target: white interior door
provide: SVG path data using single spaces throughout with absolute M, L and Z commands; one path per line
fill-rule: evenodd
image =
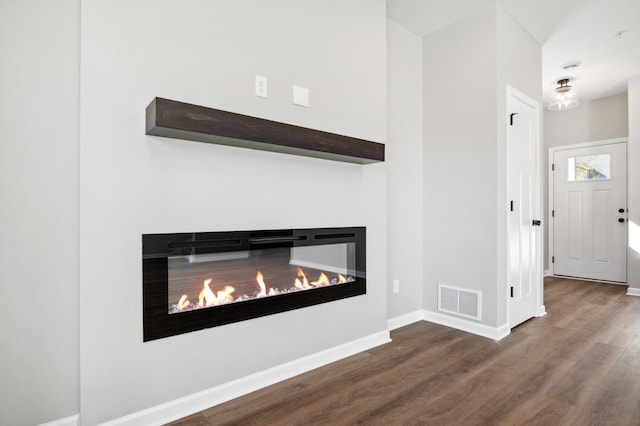
M 554 222 L 552 262 L 553 275 L 558 275 L 617 282 L 626 282 L 626 237 L 627 233 L 626 212 L 626 142 L 558 150 L 553 153 L 553 195 L 552 218 Z
M 509 119 L 507 126 L 507 181 L 508 211 L 508 269 L 507 273 L 509 297 L 509 323 L 511 327 L 537 315 L 541 300 L 541 292 L 540 225 L 540 198 L 539 163 L 540 144 L 539 133 L 539 109 L 538 104 L 514 90 L 509 90 L 507 104 Z

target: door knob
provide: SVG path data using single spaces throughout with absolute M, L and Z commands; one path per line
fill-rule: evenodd
M 618 210 L 619 213 L 624 213 L 625 211 L 625 209 L 621 208 L 619 209 Z
M 619 217 L 618 222 L 623 223 L 625 222 L 625 219 L 624 218 L 620 218 Z
M 539 226 L 541 225 L 541 221 L 539 220 L 533 220 L 532 223 L 533 226 Z

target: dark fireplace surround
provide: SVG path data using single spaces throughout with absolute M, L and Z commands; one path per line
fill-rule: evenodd
M 148 341 L 315 305 L 365 294 L 366 290 L 366 227 L 347 227 L 343 228 L 329 228 L 152 234 L 142 234 L 143 260 L 143 340 Z M 253 281 L 260 267 L 265 271 L 263 285 L 266 281 L 269 294 L 253 283 L 253 289 L 233 293 L 238 296 L 232 301 L 208 306 L 203 306 L 201 290 L 199 306 L 194 286 L 198 282 L 213 280 L 211 286 L 218 285 L 208 294 L 213 294 L 224 284 L 247 289 L 247 284 L 236 285 L 232 278 L 251 276 Z M 184 310 L 177 299 L 182 287 L 192 289 Z M 326 281 L 317 279 L 321 271 Z M 298 286 L 304 281 L 305 287 Z

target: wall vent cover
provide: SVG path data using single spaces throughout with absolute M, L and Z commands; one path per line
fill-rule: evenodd
M 460 316 L 477 320 L 481 320 L 482 293 L 441 284 L 438 285 L 438 311 L 445 312 Z

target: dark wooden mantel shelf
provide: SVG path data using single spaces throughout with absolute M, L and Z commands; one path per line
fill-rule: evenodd
M 366 164 L 384 161 L 385 144 L 379 143 L 340 135 L 224 111 L 156 97 L 146 109 L 146 134 L 165 137 L 277 152 L 361 164 Z

